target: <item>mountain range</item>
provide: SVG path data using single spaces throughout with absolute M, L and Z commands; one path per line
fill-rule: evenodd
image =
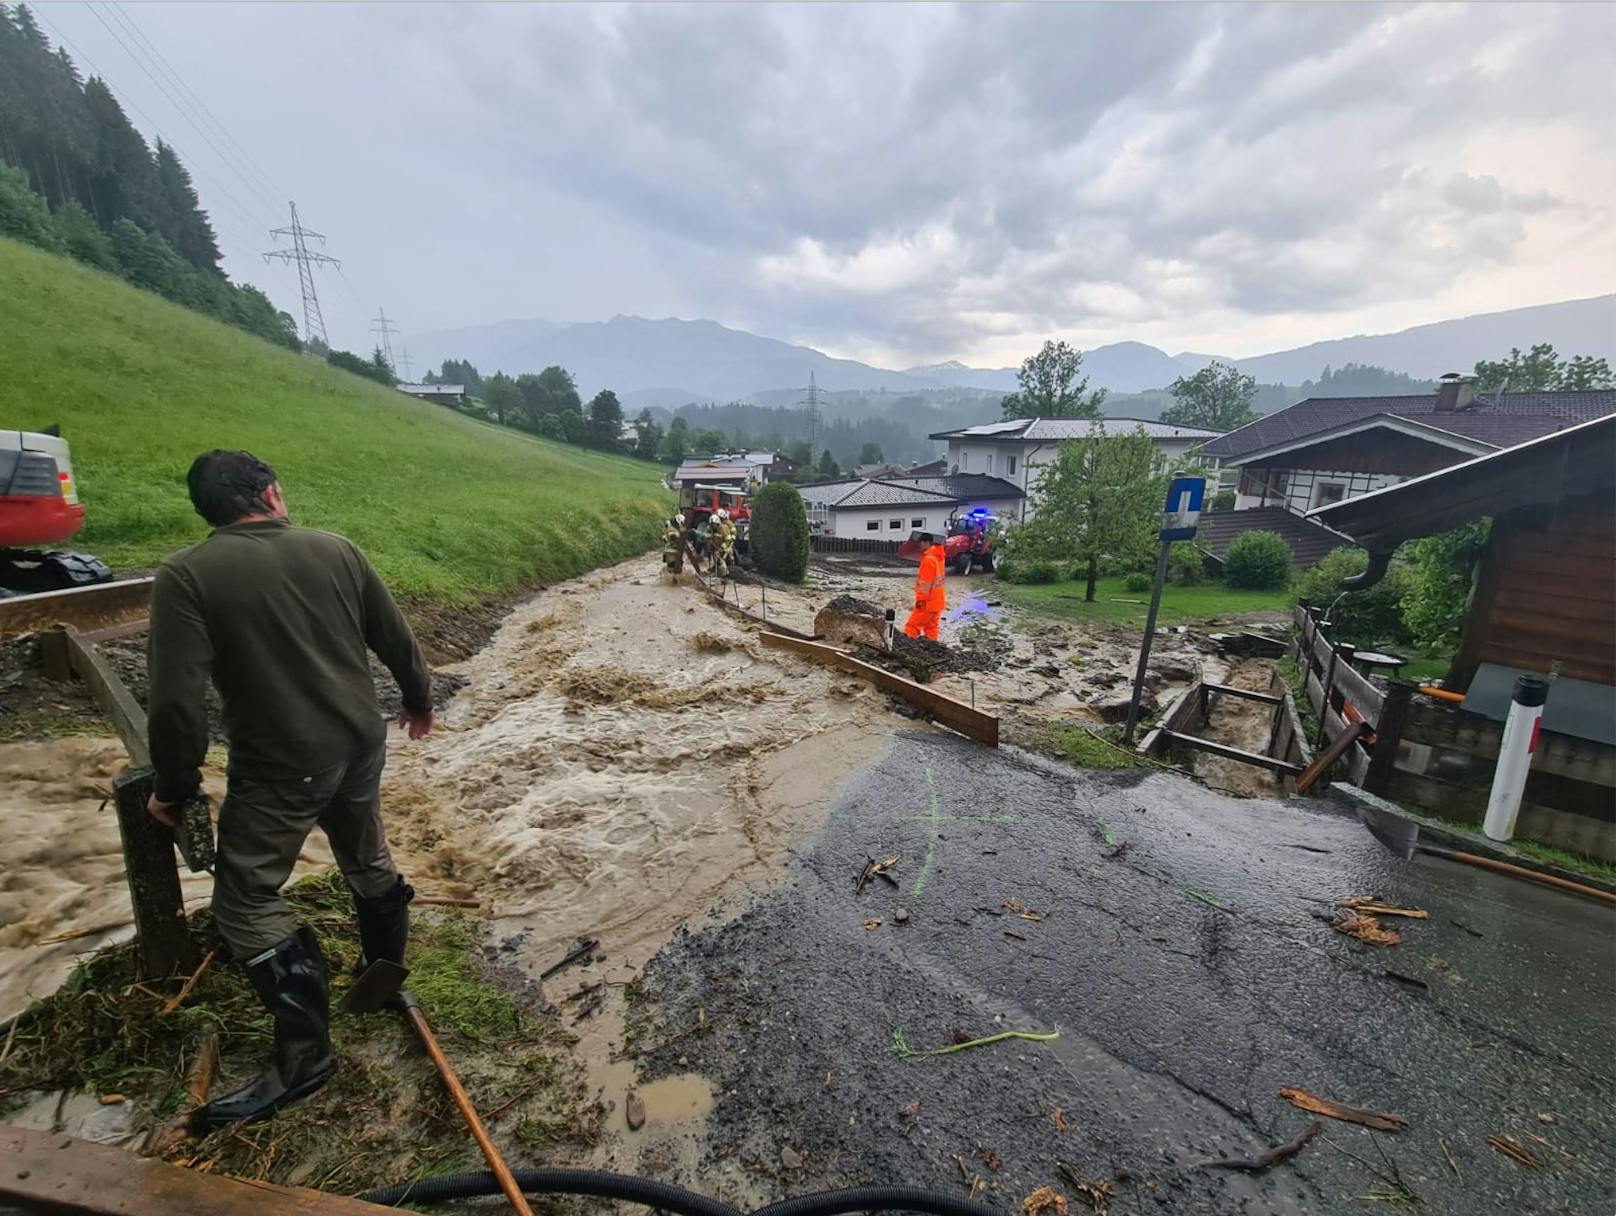
M 912 392 L 954 388 L 1003 393 L 1016 388 L 1015 368 L 975 368 L 953 361 L 898 370 L 884 369 L 704 320 L 659 319 L 618 315 L 606 321 L 568 323 L 538 320 L 517 320 L 411 335 L 407 344 L 428 367 L 449 358 L 470 360 L 485 376 L 499 369 L 513 375 L 558 363 L 573 373 L 585 398 L 609 386 L 629 408 L 746 400 L 806 388 L 811 380 L 825 391 Z M 1298 384 L 1347 363 L 1371 364 L 1425 379 L 1471 368 L 1477 360 L 1504 357 L 1511 347 L 1550 341 L 1562 355 L 1585 354 L 1616 360 L 1616 294 L 1476 315 L 1378 335 L 1359 335 L 1266 354 L 1234 358 L 1191 352 L 1173 355 L 1147 344 L 1127 340 L 1085 351 L 1084 368 L 1092 386 L 1127 394 L 1159 389 L 1215 360 L 1233 365 L 1264 383 Z

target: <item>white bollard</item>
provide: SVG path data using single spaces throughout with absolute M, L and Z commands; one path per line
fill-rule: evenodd
M 1492 787 L 1483 826 L 1484 834 L 1494 841 L 1505 842 L 1512 840 L 1524 788 L 1538 741 L 1540 721 L 1549 688 L 1548 680 L 1535 676 L 1522 676 L 1517 679 L 1504 729 Z

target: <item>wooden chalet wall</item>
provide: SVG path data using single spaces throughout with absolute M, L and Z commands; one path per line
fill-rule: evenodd
M 1616 686 L 1616 495 L 1608 492 L 1566 500 L 1551 513 L 1539 508 L 1522 509 L 1495 520 L 1492 540 L 1477 581 L 1474 603 L 1446 687 L 1465 691 L 1479 664 L 1485 662 L 1547 673 L 1558 660 L 1563 677 Z

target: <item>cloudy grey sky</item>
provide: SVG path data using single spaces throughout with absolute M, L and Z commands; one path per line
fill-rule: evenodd
M 1597 294 L 1616 285 L 1616 4 L 1178 5 L 971 6 L 43 5 L 46 28 L 135 107 L 130 118 L 179 146 L 219 227 L 229 269 L 299 313 L 295 274 L 257 258 L 290 197 L 344 265 L 319 281 L 333 342 L 361 348 L 378 305 L 414 332 L 525 317 L 588 321 L 620 313 L 705 318 L 892 366 L 935 361 L 1012 364 L 1049 335 L 1089 346 L 1125 339 L 1237 356 L 1483 311 Z M 253 158 L 239 174 L 139 66 L 137 29 Z M 177 101 L 186 98 L 157 65 L 142 60 Z

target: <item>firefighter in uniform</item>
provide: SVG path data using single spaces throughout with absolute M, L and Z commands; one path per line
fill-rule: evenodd
M 736 530 L 734 525 L 729 519 L 727 510 L 721 508 L 713 515 L 713 522 L 709 532 L 711 551 L 711 571 L 720 578 L 727 578 L 730 563 L 733 558 Z
M 921 533 L 920 540 L 926 547 L 922 555 L 914 593 L 914 608 L 904 626 L 904 633 L 910 637 L 924 636 L 935 641 L 939 638 L 940 618 L 946 607 L 945 577 L 946 569 L 944 548 L 931 533 Z
M 680 541 L 684 526 L 685 519 L 682 513 L 668 519 L 664 529 L 664 547 L 662 553 L 662 562 L 668 572 L 677 574 L 682 570 L 683 558 Z

